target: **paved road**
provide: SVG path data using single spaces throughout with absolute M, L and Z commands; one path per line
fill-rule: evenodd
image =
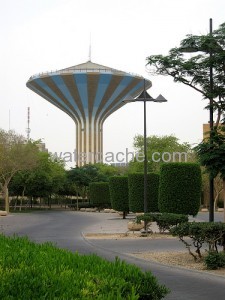
M 92 240 L 87 241 L 83 237 L 82 232 L 86 232 L 95 231 L 97 227 L 103 231 L 106 224 L 110 230 L 122 231 L 124 224 L 128 221 L 119 219 L 111 214 L 87 213 L 83 213 L 68 211 L 51 211 L 49 212 L 18 214 L 13 214 L 7 217 L 0 218 L 0 230 L 7 234 L 11 235 L 16 232 L 19 235 L 26 235 L 33 240 L 38 242 L 51 241 L 60 247 L 86 254 L 91 253 L 95 253 L 112 261 L 116 255 L 130 263 L 134 263 L 144 270 L 151 270 L 154 275 L 156 275 L 160 282 L 163 283 L 173 291 L 166 299 L 169 300 L 200 300 L 225 299 L 225 279 L 221 277 L 165 266 L 156 263 L 148 262 L 128 256 L 124 253 L 139 251 L 149 250 L 149 247 L 160 250 L 162 246 L 171 249 L 178 249 L 180 246 L 179 242 L 170 240 L 163 240 L 151 242 L 151 244 L 145 240 L 132 240 L 122 241 L 116 240 L 112 241 Z M 200 220 L 203 217 L 199 216 Z

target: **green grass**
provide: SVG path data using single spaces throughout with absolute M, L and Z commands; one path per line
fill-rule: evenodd
M 161 299 L 169 292 L 165 286 L 159 285 L 157 279 L 149 272 L 143 272 L 137 267 L 126 263 L 118 259 L 113 262 L 107 261 L 95 255 L 82 255 L 65 250 L 57 248 L 50 243 L 36 244 L 30 241 L 26 238 L 16 237 L 8 237 L 0 235 L 0 299 L 15 299 L 19 300 L 42 299 L 54 300 L 59 299 L 65 300 L 78 299 L 116 300 L 124 299 L 128 300 L 147 299 L 151 299 L 156 300 Z

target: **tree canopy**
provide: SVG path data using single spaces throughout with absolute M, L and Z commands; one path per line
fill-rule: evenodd
M 223 180 L 225 181 L 225 134 L 225 127 L 222 127 L 221 130 L 222 132 L 215 130 L 212 133 L 212 135 L 211 140 L 207 139 L 203 140 L 199 145 L 194 148 L 201 164 L 206 167 L 206 169 L 213 178 L 214 178 L 218 175 L 220 175 Z
M 37 163 L 38 148 L 35 143 L 31 142 L 27 142 L 25 138 L 21 135 L 17 134 L 13 131 L 5 131 L 0 128 L 0 187 L 3 192 L 5 200 L 5 208 L 7 212 L 9 211 L 8 190 L 8 186 L 13 176 L 18 172 L 24 170 L 29 170 L 35 167 Z
M 211 178 L 215 178 L 218 176 L 220 176 L 223 182 L 224 200 L 224 208 L 225 206 L 225 127 L 223 126 L 218 128 L 221 130 L 214 129 L 210 138 L 211 139 L 206 139 L 202 141 L 199 145 L 194 148 L 201 164 L 205 167 Z M 224 211 L 224 222 L 225 220 L 225 209 Z
M 191 154 L 191 146 L 187 143 L 180 143 L 178 138 L 173 135 L 169 135 L 161 136 L 154 135 L 147 137 L 147 146 L 148 168 L 149 172 L 155 171 L 159 171 L 160 166 L 163 161 L 163 153 L 167 160 L 171 154 L 172 161 L 184 161 L 189 158 L 190 158 Z M 136 152 L 143 153 L 144 151 L 144 137 L 141 135 L 135 135 L 133 144 Z M 129 167 L 129 172 L 143 172 L 143 162 L 133 161 L 135 162 L 130 162 Z
M 147 64 L 149 67 L 150 74 L 156 75 L 171 76 L 175 82 L 179 82 L 191 87 L 192 88 L 201 93 L 204 99 L 209 99 L 213 98 L 213 107 L 216 112 L 217 110 L 217 124 L 219 123 L 221 116 L 225 109 L 225 32 L 225 22 L 219 26 L 219 28 L 213 31 L 212 35 L 208 34 L 204 35 L 187 35 L 185 39 L 182 40 L 179 47 L 175 47 L 170 50 L 168 55 L 152 55 L 147 58 Z M 213 66 L 213 79 L 214 83 L 212 93 L 210 86 L 210 66 Z M 183 53 L 187 45 L 192 48 L 192 51 L 196 53 L 190 56 Z M 210 108 L 207 104 L 205 108 Z M 208 55 L 211 51 L 212 55 Z

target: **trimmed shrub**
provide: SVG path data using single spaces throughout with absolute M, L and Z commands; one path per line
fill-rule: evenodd
M 224 248 L 225 224 L 220 222 L 216 223 L 200 222 L 189 222 L 185 223 L 182 223 L 172 228 L 170 231 L 173 236 L 177 236 L 180 240 L 185 246 L 193 257 L 195 261 L 202 258 L 201 249 L 204 243 L 207 243 L 209 252 L 218 252 L 219 246 Z M 190 250 L 193 247 L 197 249 L 194 252 Z
M 109 188 L 109 183 L 107 182 L 94 182 L 89 184 L 89 192 L 90 204 L 92 204 L 94 206 L 100 208 L 98 209 L 111 207 L 110 197 Z
M 204 259 L 204 262 L 207 268 L 207 269 L 211 270 L 215 270 L 219 268 L 225 267 L 225 254 L 224 252 L 220 252 L 220 253 L 214 251 L 210 251 Z
M 49 243 L 41 244 L 36 244 L 23 237 L 7 237 L 0 235 L 0 259 L 1 263 L 0 274 L 0 299 L 31 299 L 35 300 L 42 299 L 80 299 L 113 300 L 117 299 L 124 300 L 128 299 L 132 300 L 145 299 L 161 300 L 170 291 L 164 286 L 159 284 L 156 278 L 149 272 L 142 272 L 137 266 L 128 264 L 116 258 L 112 263 L 95 255 L 82 255 L 58 248 Z
M 140 221 L 144 221 L 148 223 L 146 224 L 150 224 L 152 222 L 156 222 L 159 228 L 160 232 L 161 233 L 171 229 L 173 227 L 178 225 L 179 224 L 183 223 L 188 222 L 188 216 L 180 214 L 166 213 L 149 213 L 141 216 L 137 216 L 136 219 L 137 223 L 140 223 Z
M 121 211 L 123 212 L 123 218 L 125 218 L 127 212 L 128 214 L 129 210 L 129 204 L 128 185 L 128 177 L 126 176 L 114 176 L 109 178 L 109 185 L 110 195 L 111 205 L 114 210 Z
M 193 163 L 166 163 L 161 166 L 160 182 L 159 189 L 159 208 L 160 212 L 164 212 L 175 213 L 180 214 L 191 215 L 195 216 L 198 212 L 200 207 L 201 191 L 201 174 L 200 165 Z
M 148 176 L 148 180 L 147 178 L 148 184 L 148 188 L 149 186 L 148 193 L 148 199 L 149 197 L 148 204 L 148 208 L 149 212 L 157 212 L 159 211 L 158 204 L 159 186 L 159 182 L 160 178 L 159 174 L 155 173 L 149 173 Z
M 128 175 L 129 198 L 129 205 L 130 211 L 135 212 L 143 212 L 144 210 L 144 174 L 142 173 L 134 173 Z M 158 211 L 158 199 L 159 179 L 159 175 L 155 173 L 148 173 L 147 176 L 147 211 L 149 212 L 153 212 Z
M 163 214 L 159 215 L 156 221 L 157 224 L 159 228 L 160 232 L 165 232 L 163 231 L 169 230 L 173 227 L 178 225 L 179 224 L 183 223 L 188 222 L 188 216 L 180 214 L 166 213 L 161 213 Z

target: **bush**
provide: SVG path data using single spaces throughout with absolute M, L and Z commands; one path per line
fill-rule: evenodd
M 159 208 L 160 212 L 164 212 L 175 213 L 180 214 L 191 215 L 195 216 L 198 212 L 200 207 L 201 191 L 201 172 L 199 164 L 189 163 L 167 163 L 162 165 L 161 170 L 160 180 L 159 195 Z
M 214 270 L 223 267 L 225 267 L 225 254 L 224 252 L 220 252 L 220 253 L 214 251 L 210 251 L 204 259 L 204 262 L 207 268 L 207 269 Z
M 94 182 L 89 184 L 89 190 L 90 204 L 99 208 L 106 208 L 111 207 L 110 197 L 109 190 L 109 183 L 107 182 Z
M 109 185 L 110 195 L 111 205 L 114 210 L 121 211 L 123 212 L 123 218 L 125 218 L 127 212 L 128 214 L 129 210 L 129 203 L 128 184 L 128 177 L 126 176 L 114 176 L 109 178 Z
M 130 211 L 135 212 L 143 212 L 144 210 L 144 174 L 140 173 L 139 173 L 128 174 L 129 199 L 129 205 Z M 158 211 L 158 199 L 159 179 L 159 175 L 155 173 L 148 173 L 147 176 L 147 211 L 149 212 L 153 212 Z
M 189 223 L 182 223 L 175 227 L 170 230 L 171 234 L 175 236 L 178 236 L 181 241 L 185 244 L 185 246 L 196 262 L 198 258 L 202 259 L 201 249 L 203 244 L 206 243 L 208 247 L 209 252 L 218 252 L 218 246 L 224 246 L 225 228 L 225 223 L 219 223 L 197 222 L 191 222 Z M 191 250 L 191 246 L 196 248 L 195 253 Z
M 96 207 L 92 204 L 88 202 L 78 202 L 78 209 L 85 208 L 94 208 Z M 77 204 L 75 203 L 71 203 L 73 204 L 68 204 L 67 206 L 72 209 L 76 209 L 75 210 L 77 209 Z
M 165 232 L 163 231 L 169 230 L 173 227 L 178 225 L 179 224 L 183 223 L 188 222 L 188 216 L 180 214 L 166 213 L 162 213 L 161 216 L 160 214 L 156 220 L 157 224 L 159 228 L 160 232 Z
M 150 213 L 139 216 L 136 219 L 139 224 L 140 221 L 144 221 L 148 223 L 146 224 L 150 224 L 152 222 L 156 222 L 158 226 L 161 233 L 167 230 L 169 230 L 173 227 L 178 225 L 179 224 L 184 223 L 188 221 L 188 216 L 183 215 L 179 214 L 165 213 Z
M 49 243 L 41 244 L 37 244 L 30 242 L 27 238 L 9 237 L 0 236 L 0 259 L 1 263 L 0 274 L 0 299 L 31 299 L 35 300 L 44 299 L 85 299 L 89 300 L 93 299 L 100 300 L 128 299 L 132 300 L 143 299 L 150 299 L 157 300 L 161 299 L 168 293 L 168 289 L 164 286 L 160 285 L 155 277 L 149 272 L 143 272 L 137 267 L 126 263 L 118 259 L 112 262 L 107 261 L 95 255 L 81 255 L 65 250 L 56 248 Z

